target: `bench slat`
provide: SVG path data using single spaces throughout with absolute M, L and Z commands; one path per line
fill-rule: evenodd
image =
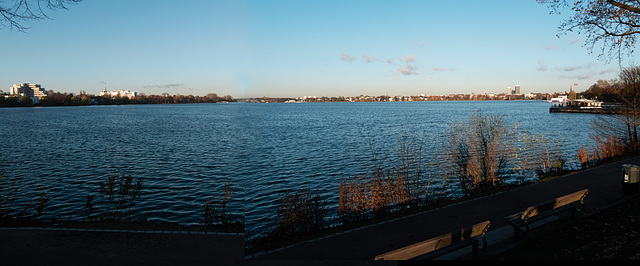
M 421 256 L 433 251 L 451 246 L 453 244 L 459 243 L 468 240 L 484 233 L 490 224 L 489 220 L 476 224 L 469 228 L 464 228 L 459 231 L 461 232 L 452 232 L 404 247 L 379 255 L 374 258 L 377 260 L 405 260 Z M 470 240 L 469 244 L 474 244 Z
M 526 220 L 528 218 L 538 215 L 547 211 L 561 207 L 578 201 L 582 201 L 588 193 L 588 189 L 583 189 L 583 190 L 572 193 L 558 198 L 552 201 L 544 203 L 539 205 L 528 207 L 523 213 L 521 217 L 522 220 Z
M 575 210 L 579 210 L 574 203 L 580 202 L 581 205 L 584 206 L 584 199 L 588 193 L 588 189 L 585 189 L 560 197 L 554 200 L 533 206 L 528 207 L 525 211 L 504 217 L 505 221 L 514 228 L 516 238 L 519 238 L 522 226 L 526 226 L 526 231 L 529 231 L 529 224 L 560 212 L 571 206 L 572 218 Z

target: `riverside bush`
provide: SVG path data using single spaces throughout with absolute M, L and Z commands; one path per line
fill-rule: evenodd
M 479 186 L 487 183 L 493 185 L 498 184 L 515 148 L 515 138 L 514 131 L 505 125 L 504 116 L 500 115 L 489 116 L 477 111 L 469 120 L 451 124 L 445 135 L 444 147 L 446 176 L 457 180 L 463 192 L 468 195 Z
M 307 188 L 294 192 L 285 194 L 279 201 L 277 212 L 277 226 L 275 230 L 276 234 L 282 237 L 299 235 L 316 231 L 322 229 L 326 226 L 325 217 L 327 212 L 325 204 L 318 193 L 314 192 Z
M 544 178 L 562 173 L 564 171 L 566 160 L 561 148 L 561 141 L 555 141 L 546 137 L 541 134 L 538 135 L 529 133 L 525 130 L 522 134 L 521 140 L 523 145 L 520 148 L 521 153 L 520 154 L 520 167 L 523 171 L 532 170 L 534 173 L 534 178 Z
M 27 205 L 20 209 L 14 206 L 16 191 L 16 180 L 12 180 L 10 184 L 5 184 L 6 182 L 4 172 L 0 172 L 0 191 L 2 194 L 0 197 L 0 224 L 20 224 L 26 222 L 38 222 L 46 206 L 50 199 L 47 193 L 41 193 L 37 201 L 30 201 Z
M 206 203 L 201 206 L 200 210 L 203 215 L 203 219 L 202 224 L 206 226 L 210 226 L 216 224 L 225 224 L 230 223 L 227 216 L 228 212 L 228 205 L 230 204 L 234 190 L 231 185 L 230 181 L 223 186 L 223 192 L 221 200 L 216 200 L 216 197 L 214 196 Z
M 596 143 L 594 147 L 581 147 L 578 152 L 577 157 L 580 161 L 583 168 L 601 163 L 613 158 L 619 157 L 625 154 L 629 150 L 620 139 L 615 137 L 611 135 L 608 135 L 604 137 L 594 136 L 593 138 Z
M 371 164 L 369 173 L 362 175 L 357 175 L 343 179 L 339 185 L 338 215 L 342 223 L 353 222 L 386 214 L 414 205 L 421 205 L 427 198 L 429 180 L 425 183 L 421 179 L 426 171 L 426 161 L 423 154 L 424 148 L 422 143 L 414 136 L 410 138 L 403 136 L 398 139 L 398 143 L 396 147 L 394 156 L 387 160 L 380 160 L 377 155 L 372 143 L 370 143 L 371 155 Z M 382 165 L 381 161 L 388 161 L 389 165 Z
M 135 200 L 140 197 L 143 187 L 143 181 L 132 176 L 120 175 L 109 175 L 106 181 L 100 183 L 97 195 L 88 195 L 85 207 L 85 220 L 89 222 L 133 222 L 146 220 L 144 217 L 136 217 L 136 213 L 134 209 L 135 205 Z M 93 202 L 95 198 L 98 202 Z

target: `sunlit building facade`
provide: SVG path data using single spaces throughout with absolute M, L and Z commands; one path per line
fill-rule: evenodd
M 115 98 L 123 98 L 121 97 L 133 98 L 137 96 L 137 92 L 132 92 L 128 90 L 108 91 L 104 90 L 106 91 L 102 91 L 100 96 L 104 97 Z
M 10 95 L 26 95 L 32 97 L 38 97 L 38 98 L 47 96 L 47 91 L 43 88 L 42 88 L 40 84 L 20 83 L 19 84 L 15 84 L 11 87 L 10 88 Z

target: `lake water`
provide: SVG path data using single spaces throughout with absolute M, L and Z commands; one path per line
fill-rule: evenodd
M 150 105 L 25 108 L 0 108 L 0 170 L 4 170 L 6 178 L 17 182 L 17 203 L 37 199 L 40 193 L 46 192 L 51 199 L 46 210 L 47 216 L 81 220 L 87 195 L 96 193 L 99 182 L 104 182 L 107 176 L 115 173 L 143 178 L 145 188 L 135 208 L 146 213 L 149 221 L 170 222 L 192 225 L 201 223 L 200 207 L 214 195 L 221 195 L 221 187 L 230 180 L 235 188 L 234 201 L 231 206 L 234 217 L 244 217 L 246 229 L 250 232 L 265 231 L 275 218 L 277 200 L 285 193 L 304 187 L 316 190 L 329 202 L 333 212 L 338 199 L 338 185 L 342 178 L 365 173 L 370 155 L 369 143 L 373 143 L 378 152 L 391 154 L 400 136 L 414 136 L 423 141 L 432 155 L 438 155 L 438 143 L 451 122 L 466 121 L 477 109 L 488 115 L 503 114 L 509 125 L 518 124 L 518 128 L 561 140 L 567 159 L 573 162 L 580 146 L 591 144 L 587 124 L 594 115 L 586 114 L 548 113 L 549 103 L 537 101 L 479 101 L 475 102 L 420 102 L 255 104 L 241 103 L 219 104 Z

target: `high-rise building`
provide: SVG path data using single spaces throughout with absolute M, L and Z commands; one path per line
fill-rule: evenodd
M 515 94 L 520 94 L 520 85 L 515 85 Z
M 10 95 L 26 95 L 32 97 L 42 97 L 47 96 L 47 93 L 45 89 L 40 86 L 42 85 L 38 84 L 20 83 L 19 84 L 15 84 L 11 87 L 10 88 Z
M 508 92 L 506 93 L 510 94 L 513 94 L 513 91 L 511 87 L 507 87 Z

